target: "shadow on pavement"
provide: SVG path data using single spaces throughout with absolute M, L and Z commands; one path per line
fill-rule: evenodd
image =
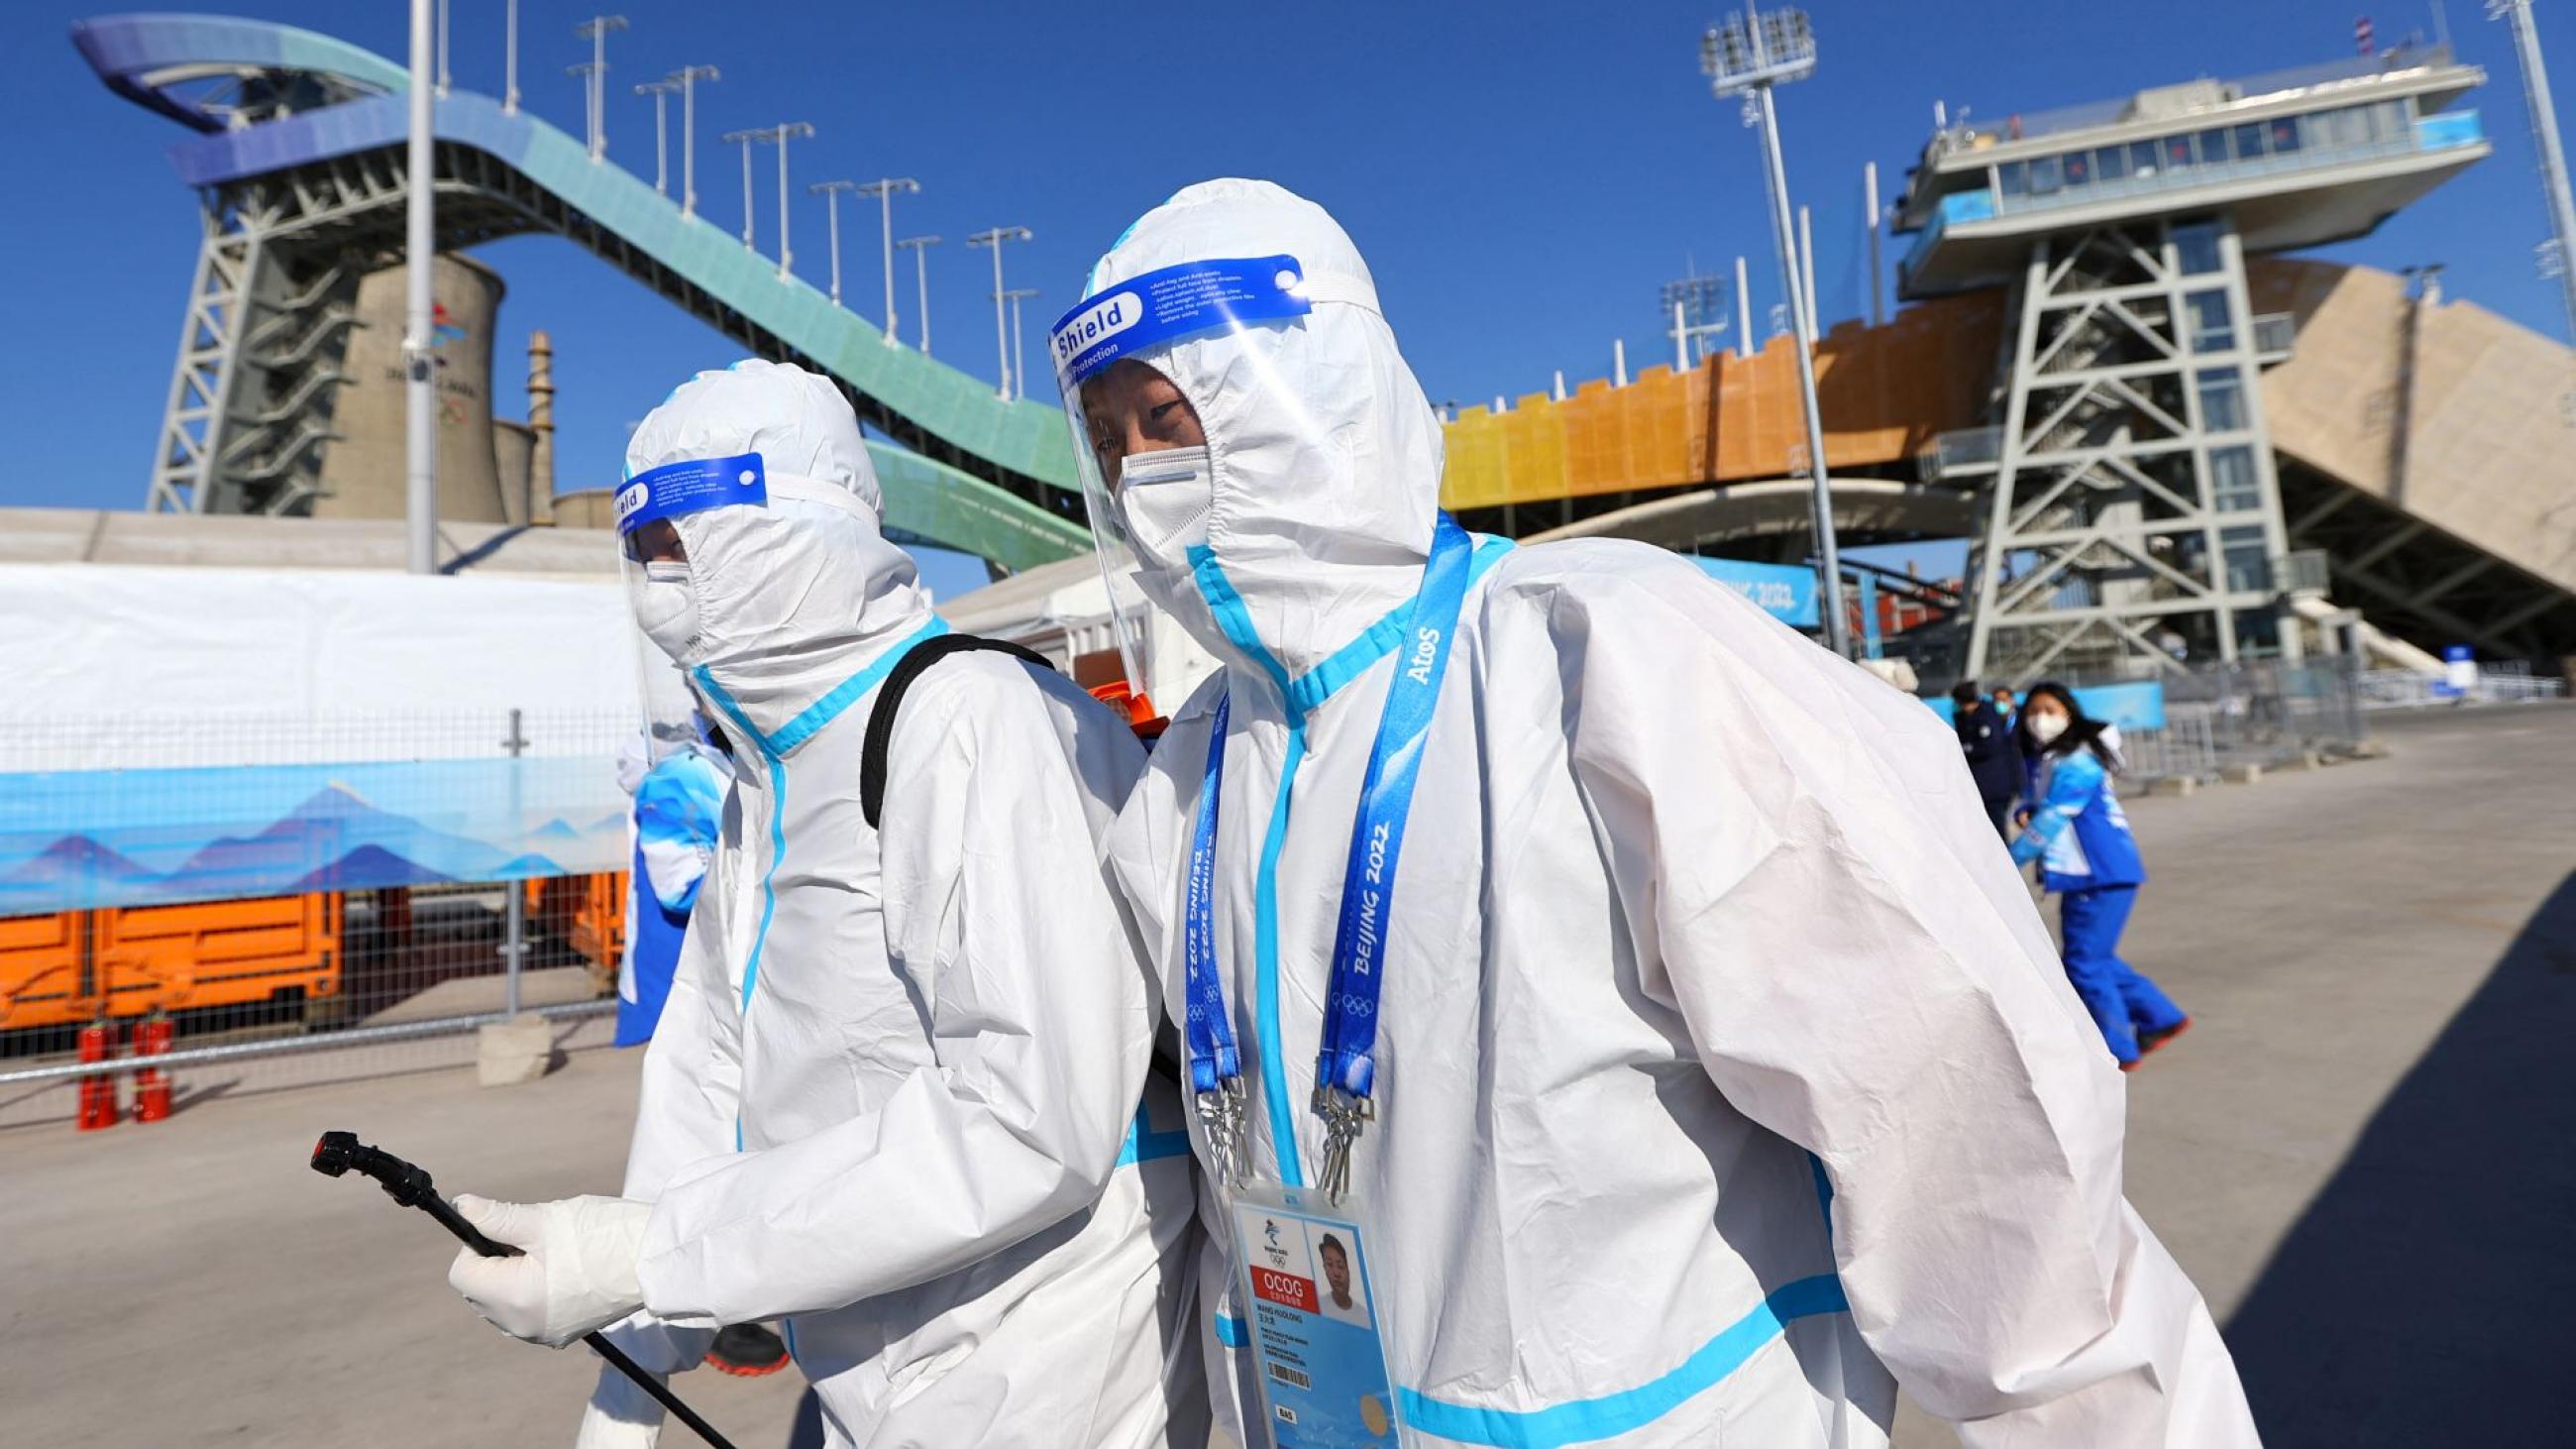
M 2572 1415 L 2564 1391 L 2576 1281 L 2576 909 L 2576 873 L 2570 873 L 2527 921 L 2482 985 L 2397 1086 L 2259 1277 L 2226 1331 L 2268 1445 L 2564 1443 Z

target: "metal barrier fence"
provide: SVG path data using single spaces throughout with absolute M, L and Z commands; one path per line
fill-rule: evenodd
M 617 779 L 617 753 L 637 728 L 632 711 L 531 714 L 509 712 L 386 717 L 0 718 L 0 1128 L 39 1122 L 147 1119 L 214 1096 L 463 1065 L 475 1059 L 477 1027 L 525 1009 L 553 1019 L 558 1051 L 603 1044 L 624 931 L 629 802 Z
M 2119 745 L 2127 776 L 2140 781 L 2175 777 L 2199 780 L 2214 777 L 2218 767 L 2209 721 L 2204 715 L 2176 715 L 2169 710 L 2165 728 L 2124 732 Z
M 2480 664 L 2474 683 L 2464 692 L 2449 688 L 2441 678 L 2410 670 L 2380 670 L 2367 672 L 2359 677 L 2360 704 L 2366 710 L 2447 707 L 2484 704 L 2528 703 L 2567 697 L 2567 681 L 2551 676 L 2533 676 L 2528 661 L 2505 661 Z
M 2339 658 L 2294 664 L 2258 661 L 2153 675 L 2163 688 L 2163 728 L 2123 731 L 2122 749 L 2131 775 L 2142 778 L 2173 776 L 2207 779 L 2239 764 L 2274 765 L 2311 753 L 2351 748 L 2367 736 L 2359 672 L 2349 660 Z M 2132 683 L 2132 678 L 2078 677 L 2068 682 L 2081 686 Z

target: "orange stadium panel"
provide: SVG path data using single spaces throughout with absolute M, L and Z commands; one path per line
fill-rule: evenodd
M 1563 403 L 1534 394 L 1503 414 L 1468 407 L 1448 426 L 1443 505 L 1455 509 L 1781 477 L 1792 473 L 1805 445 L 1795 355 L 1782 335 L 1750 359 L 1720 352 L 1683 376 L 1661 366 L 1646 368 L 1625 389 L 1588 381 Z M 1884 327 L 1843 324 L 1822 339 L 1815 356 L 1828 462 L 1836 470 L 1900 470 L 1941 431 L 1975 425 L 1983 416 L 2000 324 L 2000 297 L 1992 294 L 1943 299 L 1909 308 Z

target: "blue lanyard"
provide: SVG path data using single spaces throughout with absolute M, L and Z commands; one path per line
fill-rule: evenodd
M 1444 513 L 1438 517 L 1431 553 L 1406 631 L 1397 644 L 1393 673 L 1364 775 L 1344 877 L 1313 1105 L 1326 1127 L 1325 1161 L 1318 1185 L 1337 1201 L 1347 1188 L 1349 1152 L 1372 1112 L 1376 1037 L 1384 950 L 1411 801 L 1470 574 L 1472 539 Z M 1195 821 L 1185 901 L 1184 954 L 1191 1086 L 1218 1160 L 1240 1175 L 1249 1167 L 1240 1055 L 1216 960 L 1213 900 L 1216 827 L 1230 699 L 1216 713 Z

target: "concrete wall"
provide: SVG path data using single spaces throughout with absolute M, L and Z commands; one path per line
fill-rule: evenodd
M 325 455 L 313 516 L 323 518 L 400 518 L 405 512 L 405 406 L 402 346 L 407 268 L 396 266 L 368 274 L 359 281 L 356 314 L 332 408 L 333 436 Z M 496 453 L 491 390 L 491 359 L 496 315 L 506 288 L 496 272 L 467 258 L 443 253 L 437 260 L 432 292 L 449 330 L 436 335 L 439 478 L 438 514 L 442 520 L 500 523 L 513 521 Z
M 2576 591 L 2576 419 L 2568 412 L 2576 389 L 2576 352 L 2464 301 L 2422 307 L 2416 322 L 2412 402 L 2399 394 L 2409 310 L 2403 278 L 2373 269 L 2304 261 L 2264 260 L 2249 266 L 2249 284 L 2256 312 L 2291 311 L 2300 318 L 2294 356 L 2263 373 L 2263 398 L 2276 450 L 2398 507 L 2509 563 Z M 2412 419 L 2401 455 L 2397 434 L 2400 417 Z

